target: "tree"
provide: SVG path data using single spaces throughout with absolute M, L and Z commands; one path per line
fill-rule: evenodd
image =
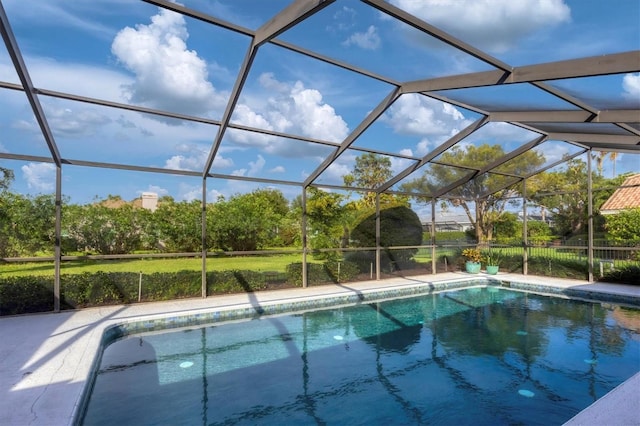
M 527 183 L 527 190 L 528 198 L 554 214 L 554 226 L 557 234 L 566 236 L 582 232 L 587 228 L 588 185 L 587 164 L 578 158 L 568 161 L 563 169 L 557 171 L 541 173 L 530 178 Z M 612 195 L 616 187 L 620 186 L 627 175 L 622 175 L 612 179 L 607 179 L 593 171 L 591 176 L 593 187 L 593 208 L 596 213 L 602 204 Z M 601 226 L 603 221 L 600 215 L 594 217 L 596 230 Z
M 624 210 L 616 214 L 606 215 L 606 226 L 608 239 L 617 242 L 640 242 L 640 208 Z
M 0 179 L 0 192 L 7 191 L 14 179 L 14 172 L 10 169 L 0 167 L 0 173 L 2 177 Z
M 445 205 L 462 208 L 474 228 L 476 238 L 479 242 L 490 241 L 493 236 L 493 225 L 498 221 L 505 210 L 510 196 L 518 193 L 519 188 L 513 187 L 494 192 L 497 188 L 502 188 L 511 182 L 513 178 L 503 175 L 486 173 L 477 176 L 465 183 L 451 190 L 444 201 Z M 420 177 L 402 185 L 402 189 L 406 191 L 416 193 L 418 198 L 426 202 L 430 200 L 430 194 L 437 189 L 443 188 L 470 173 L 468 170 L 439 164 L 431 164 L 430 168 Z M 505 155 L 503 148 L 499 145 L 484 144 L 479 146 L 468 145 L 464 147 L 456 146 L 440 156 L 439 162 L 473 168 L 496 161 Z M 508 173 L 523 176 L 531 173 L 541 166 L 545 160 L 541 153 L 533 151 L 528 151 L 509 161 Z
M 365 153 L 356 158 L 353 172 L 342 177 L 346 187 L 354 187 L 375 189 L 390 180 L 392 176 L 391 165 L 391 160 L 387 157 L 372 153 Z M 408 204 L 407 198 L 389 194 L 380 194 L 380 205 L 395 204 Z M 376 192 L 371 191 L 365 193 L 359 203 L 359 207 L 375 207 L 376 203 Z
M 95 251 L 100 254 L 124 254 L 129 253 L 140 248 L 144 226 L 144 221 L 142 217 L 145 213 L 144 209 L 137 209 L 127 202 L 115 208 L 111 202 L 120 198 L 111 196 L 101 202 L 69 209 L 63 212 L 63 220 L 65 227 L 65 232 L 69 238 L 74 240 L 78 248 L 88 250 Z
M 159 247 L 171 252 L 198 252 L 202 250 L 202 204 L 199 200 L 175 202 L 172 197 L 164 197 L 159 200 L 157 210 L 151 214 L 150 224 L 145 233 L 145 241 L 147 246 L 154 247 Z
M 518 221 L 518 217 L 516 214 L 509 212 L 503 212 L 497 219 L 494 224 L 494 237 L 498 243 L 507 243 L 513 240 L 513 239 L 522 238 L 522 223 Z
M 603 167 L 605 158 L 608 156 L 612 163 L 613 168 L 612 169 L 612 178 L 616 178 L 616 162 L 618 154 L 617 152 L 600 151 L 596 154 L 592 154 L 592 158 L 596 160 L 596 167 L 598 171 L 598 176 L 603 176 Z
M 54 247 L 55 211 L 55 196 L 51 194 L 43 194 L 35 196 L 27 196 L 3 190 L 0 194 L 0 253 L 1 257 L 16 256 L 34 256 L 41 252 L 52 252 Z
M 259 189 L 251 193 L 235 195 L 227 200 L 219 198 L 217 202 L 208 207 L 207 222 L 208 235 L 211 239 L 210 247 L 228 251 L 252 251 L 272 245 L 281 223 L 288 211 L 288 205 L 285 199 L 279 191 L 270 189 Z
M 347 215 L 350 207 L 344 204 L 345 196 L 337 193 L 329 192 L 309 186 L 308 191 L 306 211 L 307 211 L 309 235 L 309 240 L 311 248 L 316 249 L 345 247 L 348 243 L 349 231 L 347 227 L 348 220 Z M 315 258 L 329 258 L 334 257 L 330 254 L 324 253 L 316 253 Z
M 11 184 L 14 178 L 14 175 L 12 170 L 0 167 L 0 173 L 2 177 L 0 179 L 0 256 L 5 257 L 10 256 L 11 246 L 11 226 L 12 222 L 10 219 L 9 208 L 11 204 L 7 197 L 8 193 L 7 191 Z

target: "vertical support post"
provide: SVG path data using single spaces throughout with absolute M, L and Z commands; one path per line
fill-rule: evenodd
M 593 216 L 592 171 L 592 149 L 589 149 L 587 157 L 587 180 L 588 216 L 588 245 L 587 249 L 588 267 L 588 282 L 594 282 L 593 265 L 594 256 L 593 249 L 593 234 L 594 236 L 593 227 Z
M 53 291 L 54 295 L 54 312 L 60 312 L 61 281 L 60 280 L 61 254 L 61 229 L 62 211 L 61 176 L 62 174 L 61 165 L 56 165 L 55 201 L 55 218 L 54 241 L 54 287 Z
M 431 247 L 432 269 L 432 274 L 436 275 L 437 271 L 436 248 L 435 243 L 436 245 L 435 230 L 435 211 L 436 199 L 432 197 L 431 202 L 431 213 L 430 236 Z
M 376 192 L 376 209 L 375 224 L 376 240 L 375 238 L 376 244 L 376 280 L 380 280 L 381 276 L 380 260 L 381 256 L 380 257 L 381 252 L 380 241 L 380 194 Z
M 202 203 L 201 207 L 202 211 L 201 222 L 201 258 L 202 262 L 201 277 L 201 294 L 202 298 L 207 298 L 207 270 L 206 266 L 207 258 L 206 227 L 207 219 L 206 211 L 207 199 L 206 195 L 207 191 L 206 180 L 206 174 L 203 178 L 202 191 Z
M 525 178 L 523 181 L 523 198 L 522 196 L 523 204 L 523 265 L 523 274 L 526 275 L 528 274 L 528 239 L 527 216 L 527 181 Z
M 302 240 L 302 285 L 305 289 L 308 285 L 307 256 L 307 206 L 306 187 L 303 186 L 302 191 L 302 218 L 301 222 Z

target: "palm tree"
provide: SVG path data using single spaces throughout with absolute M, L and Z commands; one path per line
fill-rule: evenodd
M 596 165 L 598 172 L 598 176 L 603 176 L 603 167 L 604 161 L 607 155 L 612 162 L 613 166 L 612 178 L 616 176 L 616 161 L 618 154 L 618 152 L 599 151 L 597 155 L 593 155 L 592 158 L 596 160 Z
M 618 152 L 610 152 L 609 155 L 609 157 L 613 164 L 612 178 L 615 178 L 616 176 L 616 161 L 618 154 Z

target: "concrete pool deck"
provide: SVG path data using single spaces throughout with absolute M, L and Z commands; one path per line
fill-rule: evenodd
M 441 283 L 478 278 L 495 278 L 504 282 L 525 282 L 533 285 L 550 286 L 561 290 L 578 289 L 594 293 L 612 294 L 632 298 L 640 298 L 640 286 L 619 285 L 510 274 L 500 274 L 496 276 L 474 275 L 463 273 L 448 273 L 363 282 L 209 297 L 205 299 L 193 299 L 92 308 L 81 310 L 0 318 L 0 425 L 10 426 L 35 425 L 72 425 L 101 343 L 103 332 L 107 327 L 136 320 L 194 314 L 216 310 L 250 308 L 299 300 L 374 292 L 402 287 Z M 569 421 L 569 425 L 640 425 L 640 372 Z

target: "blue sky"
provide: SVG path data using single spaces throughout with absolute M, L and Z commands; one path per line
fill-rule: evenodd
M 221 118 L 250 41 L 249 37 L 222 29 L 134 0 L 2 0 L 35 87 L 217 120 Z M 517 66 L 640 49 L 640 2 L 636 0 L 391 0 L 393 4 L 511 65 Z M 391 90 L 391 85 L 296 54 L 273 44 L 261 46 L 232 117 L 233 123 L 336 143 L 340 143 Z M 490 66 L 424 35 L 355 0 L 338 1 L 280 36 L 280 40 L 332 57 L 399 82 L 486 70 Z M 63 158 L 183 170 L 201 171 L 218 129 L 215 125 L 184 122 L 89 104 L 39 96 Z M 395 171 L 402 170 L 481 116 L 476 113 L 419 95 L 404 95 L 352 146 L 377 149 L 399 155 L 391 159 Z M 316 169 L 333 147 L 237 130 L 227 131 L 211 171 L 220 174 L 300 182 Z M 63 193 L 79 204 L 110 194 L 132 199 L 149 190 L 181 200 L 199 199 L 202 179 L 195 177 L 65 166 L 63 170 Z M 0 88 L 0 152 L 23 155 L 50 156 L 23 92 Z M 640 73 L 548 82 L 599 108 L 640 108 Z M 256 29 L 289 3 L 281 0 L 188 0 L 181 4 L 250 29 Z M 527 86 L 469 89 L 444 93 L 511 108 L 571 109 L 571 106 Z M 33 194 L 53 192 L 55 169 L 51 163 L 0 159 L 0 166 L 15 170 L 14 191 Z M 465 140 L 464 144 L 501 143 L 507 152 L 535 138 L 537 134 L 508 124 L 492 123 Z M 317 181 L 326 184 L 341 184 L 360 152 L 348 149 Z M 262 185 L 244 181 L 215 179 L 208 182 L 208 198 L 245 192 Z M 540 148 L 550 162 L 576 150 L 572 145 L 551 140 Z M 3 44 L 0 48 L 0 81 L 20 83 Z M 615 165 L 615 172 L 640 171 L 638 155 L 620 154 Z M 285 185 L 276 187 L 292 198 L 299 194 L 299 188 Z M 605 161 L 604 175 L 611 177 L 614 165 Z

